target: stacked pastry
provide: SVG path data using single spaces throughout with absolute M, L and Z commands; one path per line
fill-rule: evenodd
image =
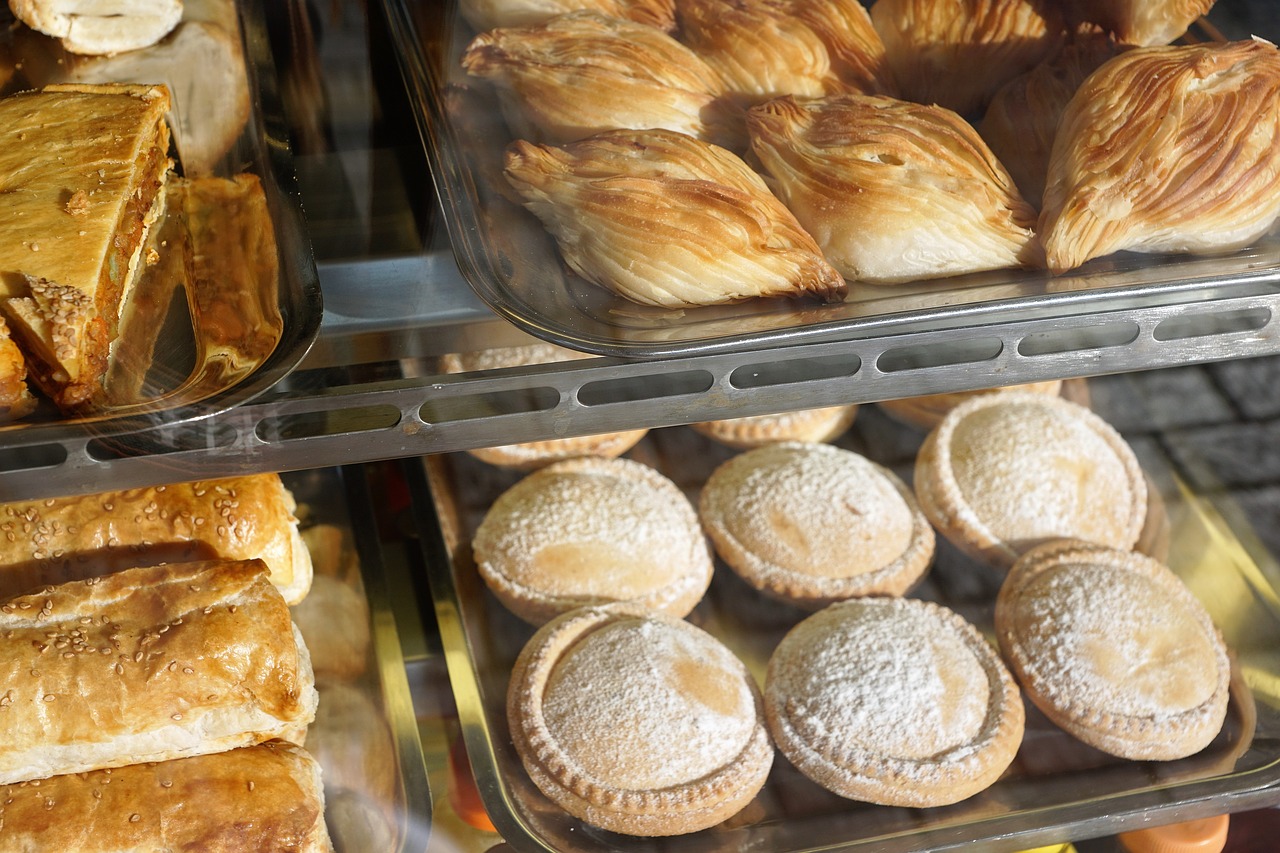
M 30 845 L 82 850 L 198 846 L 202 849 L 266 849 L 329 850 L 319 765 L 300 745 L 318 709 L 315 677 L 306 643 L 290 616 L 289 603 L 301 600 L 311 586 L 311 562 L 297 529 L 293 499 L 274 474 L 0 506 L 3 646 L 7 688 L 0 737 L 0 784 L 4 785 L 4 834 L 16 850 Z
M 630 8 L 514 15 L 525 23 L 486 28 L 467 48 L 462 61 L 469 74 L 492 81 L 504 100 L 515 140 L 507 154 L 506 176 L 521 203 L 546 226 L 571 271 L 636 303 L 671 307 L 714 304 L 751 298 L 808 295 L 839 301 L 848 283 L 892 284 L 1003 269 L 1069 271 L 1093 258 L 1121 251 L 1172 253 L 1232 251 L 1260 239 L 1280 216 L 1280 146 L 1273 144 L 1280 118 L 1280 51 L 1264 41 L 1172 46 L 1213 0 L 1048 4 L 1026 0 L 876 0 L 869 12 L 854 0 L 676 0 L 673 19 Z M 758 168 L 768 184 L 746 179 L 747 162 Z

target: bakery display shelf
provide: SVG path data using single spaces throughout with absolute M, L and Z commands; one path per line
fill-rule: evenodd
M 28 418 L 0 426 L 0 452 L 18 452 L 30 445 L 76 441 L 78 437 L 125 435 L 160 424 L 184 423 L 226 410 L 255 397 L 289 374 L 302 360 L 318 335 L 322 314 L 321 290 L 303 211 L 263 3 L 258 0 L 215 0 L 192 6 L 169 40 L 128 54 L 142 69 L 111 64 L 117 57 L 79 57 L 63 52 L 57 41 L 16 23 L 6 8 L 0 15 L 0 60 L 11 61 L 14 73 L 0 89 L 3 94 L 70 80 L 134 80 L 135 74 L 147 75 L 146 83 L 165 82 L 172 91 L 173 153 L 193 152 L 174 172 L 186 178 L 227 178 L 249 173 L 261 184 L 268 221 L 252 225 L 270 235 L 275 245 L 274 265 L 264 259 L 261 276 L 247 249 L 242 259 L 217 246 L 221 267 L 207 279 L 165 272 L 141 275 L 121 316 L 121 334 L 114 345 L 103 401 L 90 413 L 72 416 L 59 413 L 44 399 Z M 202 62 L 229 62 L 229 67 L 189 68 L 182 37 L 194 31 L 217 31 L 231 45 L 225 53 L 205 50 Z M 169 232 L 157 221 L 147 266 L 164 271 Z M 243 91 L 242 113 L 222 99 L 226 91 Z M 215 75 L 220 88 L 216 95 L 193 77 L 200 74 Z M 221 148 L 204 140 L 222 136 Z
M 925 809 L 883 807 L 841 799 L 804 778 L 779 753 L 763 790 L 742 813 L 714 828 L 685 836 L 655 839 L 622 836 L 588 827 L 547 800 L 527 777 L 507 731 L 505 697 L 511 664 L 534 629 L 505 610 L 480 579 L 470 555 L 470 536 L 494 499 L 521 476 L 460 453 L 407 462 L 429 584 L 464 738 L 488 814 L 508 844 L 520 851 L 702 851 L 768 850 L 774 853 L 826 850 L 873 851 L 969 850 L 1010 851 L 1280 803 L 1280 660 L 1276 655 L 1280 618 L 1280 568 L 1227 496 L 1205 485 L 1212 476 L 1185 459 L 1166 455 L 1159 441 L 1133 445 L 1158 497 L 1143 540 L 1153 553 L 1167 552 L 1168 563 L 1204 604 L 1224 634 L 1233 658 L 1232 695 L 1224 730 L 1198 755 L 1170 762 L 1137 762 L 1110 757 L 1068 736 L 1028 705 L 1027 730 L 1011 770 L 986 791 L 953 806 Z M 688 618 L 724 641 L 760 680 L 775 642 L 806 613 L 764 598 L 718 563 L 710 591 Z M 936 564 L 912 595 L 946 604 L 991 637 L 993 602 L 1002 574 L 972 562 L 940 539 Z M 734 453 L 685 428 L 655 430 L 628 455 L 663 470 L 694 499 L 710 470 Z M 838 442 L 888 466 L 907 479 L 922 434 L 894 423 L 876 407 L 869 407 Z

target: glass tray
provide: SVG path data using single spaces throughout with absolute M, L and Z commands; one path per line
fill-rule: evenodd
M 138 73 L 170 85 L 174 102 L 169 121 L 176 134 L 220 127 L 223 142 L 192 152 L 174 173 L 229 178 L 248 172 L 261 181 L 276 246 L 278 275 L 255 300 L 239 280 L 243 271 L 229 264 L 216 282 L 177 284 L 163 275 L 140 276 L 111 357 L 105 403 L 91 414 L 73 417 L 60 414 L 43 398 L 32 416 L 0 427 L 0 451 L 9 443 L 56 442 L 68 436 L 118 437 L 111 443 L 119 453 L 132 452 L 126 434 L 144 428 L 187 421 L 231 408 L 264 391 L 299 364 L 319 331 L 322 302 L 311 246 L 304 224 L 289 143 L 284 127 L 264 8 L 259 0 L 213 0 L 187 6 L 184 19 L 168 38 L 177 40 L 185 27 L 215 28 L 229 36 L 227 89 L 243 87 L 247 108 L 237 110 L 220 101 L 197 100 L 190 90 L 199 88 L 188 73 L 190 57 L 162 42 L 155 47 L 104 58 L 75 57 L 64 52 L 57 41 L 16 22 L 7 8 L 0 9 L 0 72 L 0 95 L 62 81 L 74 74 L 100 74 L 100 79 L 131 83 Z M 93 63 L 138 59 L 154 49 L 156 59 L 141 72 L 128 68 L 106 71 Z M 264 321 L 246 324 L 245 304 L 260 302 Z M 154 240 L 165 240 L 163 219 L 151 231 Z
M 1273 235 L 1242 251 L 1216 257 L 1162 256 L 1120 253 L 1096 260 L 1062 276 L 1022 271 L 999 271 L 887 287 L 852 284 L 846 301 L 828 306 L 800 300 L 754 300 L 727 306 L 663 309 L 637 305 L 574 275 L 560 260 L 553 241 L 533 216 L 511 201 L 501 172 L 503 151 L 511 136 L 487 82 L 468 78 L 458 60 L 474 33 L 458 13 L 456 2 L 428 4 L 383 0 L 388 20 L 460 270 L 476 294 L 493 310 L 532 335 L 583 351 L 625 357 L 655 357 L 762 348 L 821 340 L 847 340 L 922 331 L 955 330 L 957 336 L 1012 320 L 1037 320 L 1051 329 L 1056 319 L 1122 309 L 1166 307 L 1280 292 L 1280 240 Z M 1256 0 L 1219 0 L 1208 22 L 1188 37 L 1195 39 L 1248 38 Z
M 490 503 L 521 475 L 490 467 L 463 453 L 425 459 L 415 500 L 423 533 L 427 570 L 458 709 L 478 785 L 493 821 L 508 842 L 521 851 L 659 851 L 681 853 L 758 850 L 792 853 L 834 849 L 883 853 L 953 849 L 1005 851 L 1114 833 L 1151 822 L 1172 822 L 1280 802 L 1280 568 L 1225 502 L 1192 493 L 1153 442 L 1135 446 L 1156 498 L 1142 547 L 1162 555 L 1206 605 L 1234 654 L 1232 698 L 1223 732 L 1200 754 L 1172 762 L 1134 762 L 1106 755 L 1066 735 L 1028 703 L 1026 735 L 1014 764 L 993 787 L 966 801 L 939 809 L 879 807 L 838 798 L 802 776 L 779 754 L 764 789 L 743 812 L 719 826 L 692 835 L 663 839 L 630 838 L 586 826 L 547 800 L 529 781 L 508 735 L 504 704 L 510 666 L 533 630 L 504 609 L 482 584 L 471 559 L 469 539 Z M 718 562 L 710 591 L 689 618 L 723 640 L 760 680 L 776 641 L 806 613 L 763 598 Z M 961 614 L 991 638 L 993 601 L 1003 575 L 966 559 L 940 538 L 936 564 L 912 596 L 938 601 Z M 628 456 L 663 469 L 694 499 L 710 470 L 734 453 L 681 426 L 652 431 Z M 911 461 L 924 434 L 891 421 L 878 407 L 867 406 L 839 443 L 890 467 L 910 483 Z M 435 542 L 426 532 L 435 526 L 442 532 Z

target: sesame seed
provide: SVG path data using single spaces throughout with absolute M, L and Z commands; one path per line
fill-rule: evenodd
M 247 787 L 248 791 L 252 792 L 255 788 L 255 782 L 250 779 L 247 783 Z
M 180 721 L 184 718 L 181 713 L 174 713 L 171 718 L 176 721 Z
M 160 782 L 161 787 L 166 788 L 166 789 L 171 788 L 173 784 L 171 780 L 165 780 Z
M 44 694 L 43 701 L 47 702 L 51 702 L 56 700 L 56 694 Z
M 140 815 L 134 812 L 129 818 L 129 822 L 138 822 L 140 819 Z

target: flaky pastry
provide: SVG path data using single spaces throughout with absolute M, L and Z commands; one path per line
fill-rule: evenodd
M 541 23 L 557 15 L 582 10 L 593 10 L 611 17 L 627 19 L 669 31 L 675 28 L 674 0 L 460 0 L 458 7 L 464 18 L 479 32 L 501 27 L 526 26 Z
M 1100 26 L 1115 35 L 1117 39 L 1127 44 L 1143 46 L 1155 46 L 1169 44 L 1184 34 L 1193 22 L 1212 8 L 1216 0 L 1070 0 L 1068 7 L 1080 19 Z
M 727 150 L 670 130 L 612 131 L 558 148 L 518 140 L 507 149 L 505 175 L 526 204 L 555 238 L 566 264 L 582 277 L 637 303 L 669 307 L 723 303 L 754 297 L 817 296 L 829 301 L 844 298 L 846 286 L 842 276 L 826 261 L 816 243 L 753 170 Z
M 1237 42 L 1132 49 L 1107 62 L 1085 81 L 1066 107 L 1051 155 L 1039 227 L 1049 269 L 1059 273 L 1115 251 L 1205 253 L 1241 248 L 1269 231 L 1280 214 L 1280 53 L 1274 44 L 1255 39 Z
M 1065 731 L 1107 753 L 1138 760 L 1170 760 L 1194 754 L 1209 744 L 1223 726 L 1229 698 L 1230 661 L 1223 639 L 1203 605 L 1168 567 L 1144 555 L 1066 540 L 1038 547 L 1017 560 L 1002 586 L 995 607 L 996 634 L 1003 654 L 1032 702 Z
M 885 45 L 886 55 L 902 96 L 921 103 L 942 105 L 963 114 L 981 111 L 998 88 L 1052 53 L 1061 42 L 1065 31 L 1061 13 L 1056 4 L 1029 0 L 875 0 L 870 16 Z
M 886 284 L 1039 263 L 1033 230 L 1035 211 L 1019 195 L 1010 176 L 970 125 L 953 111 L 879 96 L 846 95 L 821 99 L 778 98 L 752 108 L 747 115 L 752 149 L 773 179 L 778 194 L 821 247 L 828 261 L 849 280 Z
M 0 423 L 22 418 L 31 413 L 36 407 L 35 398 L 31 395 L 26 380 L 27 372 L 25 359 L 20 349 L 11 337 L 8 326 L 0 316 Z
M 614 128 L 666 128 L 732 146 L 741 136 L 718 101 L 724 88 L 716 73 L 688 48 L 657 28 L 586 11 L 559 16 L 542 24 L 518 28 L 501 28 L 480 34 L 466 47 L 461 65 L 470 75 L 494 81 L 505 112 L 516 136 L 561 144 Z

